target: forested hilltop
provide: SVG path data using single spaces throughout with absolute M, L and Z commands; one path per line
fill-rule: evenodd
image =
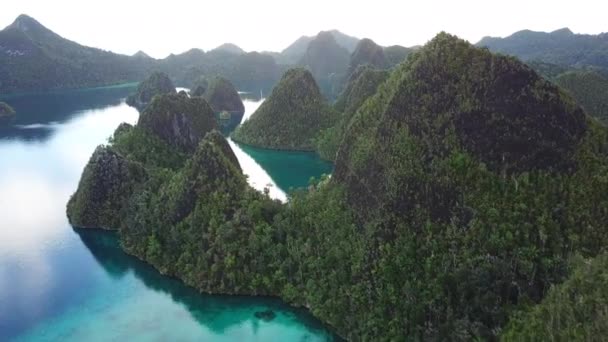
M 605 293 L 605 255 L 608 238 L 608 129 L 586 115 L 569 95 L 517 59 L 491 53 L 443 32 L 412 55 L 374 88 L 371 84 L 385 76 L 358 68 L 362 82 L 361 93 L 377 88 L 363 104 L 346 96 L 339 106 L 355 108 L 343 130 L 332 177 L 315 181 L 308 189 L 293 193 L 288 204 L 280 204 L 249 187 L 226 140 L 216 131 L 211 109 L 202 98 L 188 98 L 186 94 L 157 96 L 135 127 L 124 125 L 118 128 L 108 146 L 100 147 L 86 167 L 78 189 L 68 205 L 68 216 L 74 226 L 117 228 L 124 250 L 151 263 L 164 274 L 171 275 L 202 291 L 214 293 L 278 296 L 292 305 L 304 306 L 348 340 L 546 340 L 556 336 L 569 340 L 600 340 L 608 326 L 602 315 L 608 310 Z M 181 123 L 179 135 L 162 127 L 177 120 Z M 307 73 L 297 69 L 292 75 Z
M 258 147 L 283 150 L 310 151 L 314 150 L 313 141 L 322 130 L 334 125 L 338 118 L 338 113 L 327 104 L 310 72 L 300 67 L 286 72 L 267 100 L 253 113 L 249 119 L 241 124 L 232 135 L 235 141 Z

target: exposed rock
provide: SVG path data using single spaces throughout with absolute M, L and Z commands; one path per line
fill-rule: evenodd
M 147 177 L 145 169 L 138 163 L 132 162 L 113 151 L 111 147 L 99 146 L 93 154 L 84 170 L 77 190 L 70 199 L 67 206 L 67 214 L 70 224 L 76 227 L 88 228 L 118 229 L 125 205 L 133 192 Z
M 213 111 L 204 99 L 199 97 L 189 98 L 185 96 L 177 94 L 167 94 L 156 96 L 150 104 L 142 113 L 139 118 L 138 126 L 154 134 L 159 137 L 167 143 L 185 152 L 193 152 L 199 143 L 206 134 L 217 127 L 216 120 Z

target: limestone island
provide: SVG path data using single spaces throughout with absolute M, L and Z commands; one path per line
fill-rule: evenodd
M 249 119 L 239 126 L 232 135 L 233 139 L 238 142 L 262 148 L 285 150 L 314 151 L 313 140 L 322 130 L 334 125 L 338 118 L 338 114 L 325 101 L 311 73 L 307 69 L 298 68 L 287 71 L 271 94 Z
M 126 101 L 128 105 L 137 108 L 140 112 L 149 104 L 156 95 L 165 94 L 175 94 L 176 92 L 175 86 L 167 74 L 160 72 L 154 72 L 146 79 L 140 83 L 135 93 L 129 96 Z

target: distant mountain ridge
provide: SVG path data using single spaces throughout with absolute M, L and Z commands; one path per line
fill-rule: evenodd
M 516 56 L 525 61 L 539 60 L 543 62 L 576 67 L 591 66 L 608 68 L 608 32 L 596 35 L 576 34 L 566 27 L 549 33 L 526 30 L 519 31 L 505 38 L 485 37 L 475 45 L 488 48 L 492 51 Z
M 300 61 L 305 54 L 310 44 L 317 36 L 302 36 L 282 51 L 277 56 L 277 62 L 284 64 L 294 64 Z M 332 35 L 338 44 L 349 51 L 351 54 L 355 49 L 360 39 L 352 36 L 347 35 L 335 29 L 333 30 L 319 32 L 321 33 L 326 32 Z
M 284 72 L 294 66 L 305 66 L 311 70 L 326 96 L 330 99 L 335 98 L 340 92 L 352 54 L 361 40 L 336 30 L 324 31 L 314 37 L 303 36 L 281 52 L 247 52 L 234 44 L 226 43 L 206 52 L 197 48 L 178 54 L 171 54 L 163 59 L 154 59 L 141 50 L 130 56 L 85 46 L 60 36 L 27 15 L 20 15 L 12 24 L 0 31 L 0 93 L 7 93 L 93 87 L 140 81 L 153 72 L 165 72 L 176 86 L 191 87 L 200 77 L 213 78 L 217 76 L 226 78 L 240 91 L 268 93 L 276 84 Z M 406 57 L 412 49 L 397 46 L 384 48 L 389 66 L 394 66 Z
M 86 87 L 136 81 L 142 78 L 151 65 L 138 58 L 117 54 L 99 49 L 84 46 L 64 38 L 56 34 L 42 25 L 34 19 L 26 15 L 20 15 L 13 23 L 0 32 L 0 92 L 7 92 Z

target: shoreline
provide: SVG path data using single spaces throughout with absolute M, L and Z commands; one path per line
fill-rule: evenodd
M 44 90 L 37 90 L 16 92 L 6 93 L 0 93 L 0 99 L 8 99 L 16 97 L 31 95 L 54 94 L 65 92 L 88 91 L 100 90 L 105 89 L 116 89 L 133 87 L 137 86 L 141 82 L 137 81 L 127 82 L 119 83 L 97 86 L 88 87 L 66 88 L 55 88 Z

